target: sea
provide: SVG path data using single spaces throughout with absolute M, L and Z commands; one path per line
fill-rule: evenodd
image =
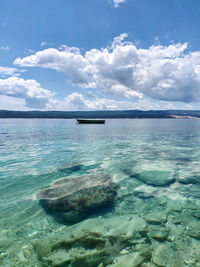
M 143 267 L 162 266 L 174 267 L 185 266 L 200 266 L 200 120 L 196 119 L 107 119 L 105 124 L 78 124 L 72 119 L 0 119 L 0 266 L 5 267 L 25 266 L 82 267 L 117 267 L 124 266 L 128 267 L 139 266 Z M 78 179 L 93 174 L 93 180 L 98 176 L 107 175 L 117 186 L 117 190 L 112 207 L 105 207 L 74 223 L 70 223 L 58 219 L 52 213 L 45 210 L 37 198 L 37 192 L 59 179 L 76 177 Z

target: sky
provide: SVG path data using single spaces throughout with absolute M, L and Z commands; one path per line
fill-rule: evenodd
M 183 109 L 200 109 L 200 0 L 66 0 L 16 0 L 0 0 L 0 109 L 13 110 L 125 110 L 138 109 L 142 110 Z

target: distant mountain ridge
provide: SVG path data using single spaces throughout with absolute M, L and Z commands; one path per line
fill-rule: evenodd
M 49 118 L 54 119 L 58 118 L 62 119 L 83 118 L 200 118 L 200 110 L 151 110 L 147 111 L 137 110 L 113 110 L 91 111 L 16 111 L 4 110 L 0 110 L 0 118 Z

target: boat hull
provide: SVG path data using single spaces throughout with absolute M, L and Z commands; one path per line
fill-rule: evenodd
M 77 119 L 77 122 L 80 124 L 104 124 L 105 122 L 105 120 L 99 119 Z

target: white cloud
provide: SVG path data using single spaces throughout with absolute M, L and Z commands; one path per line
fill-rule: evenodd
M 128 35 L 124 33 L 114 39 L 113 43 L 108 47 L 100 49 L 92 49 L 82 54 L 78 48 L 64 46 L 60 49 L 50 48 L 38 52 L 33 55 L 22 58 L 17 58 L 14 63 L 21 66 L 32 67 L 40 67 L 58 70 L 64 72 L 70 77 L 73 84 L 86 88 L 99 88 L 112 97 L 114 95 L 126 98 L 137 98 L 148 97 L 163 101 L 178 101 L 187 103 L 190 102 L 200 101 L 200 51 L 192 52 L 187 52 L 187 43 L 183 44 L 179 43 L 166 46 L 154 45 L 146 49 L 137 48 L 133 43 L 123 41 Z
M 7 51 L 11 50 L 10 49 L 10 47 L 8 46 L 0 46 L 0 50 Z
M 46 108 L 47 103 L 51 102 L 53 94 L 51 91 L 41 88 L 40 84 L 36 81 L 31 79 L 27 80 L 21 79 L 23 78 L 13 77 L 9 77 L 11 78 L 4 79 L 0 79 L 0 95 L 17 98 L 24 99 L 25 102 L 27 107 L 34 108 Z
M 4 95 L 0 95 L 0 109 L 3 110 L 28 110 L 27 106 L 26 105 L 25 100 L 22 98 L 18 98 Z
M 12 68 L 8 67 L 0 66 L 0 76 L 4 76 L 2 77 L 9 76 L 19 76 L 21 72 L 24 72 L 24 70 L 20 70 L 16 68 Z
M 120 7 L 118 6 L 122 3 L 125 3 L 127 1 L 125 0 L 113 0 L 113 4 L 115 8 Z
M 193 108 L 194 107 L 190 104 L 185 104 L 184 109 L 187 109 L 192 110 Z
M 87 94 L 87 97 L 92 98 L 96 98 L 95 94 L 94 94 L 90 91 L 89 91 L 85 94 Z
M 162 104 L 161 106 L 156 103 L 157 104 L 152 104 L 152 102 L 146 99 L 142 99 L 136 102 L 126 101 L 122 101 L 104 98 L 100 98 L 92 94 L 93 95 L 88 98 L 84 97 L 81 93 L 75 92 L 65 97 L 64 101 L 54 100 L 48 103 L 47 106 L 48 109 L 53 110 L 51 109 L 58 110 L 83 110 L 81 111 L 88 110 L 125 110 L 138 109 L 142 110 L 157 109 L 163 109 Z

